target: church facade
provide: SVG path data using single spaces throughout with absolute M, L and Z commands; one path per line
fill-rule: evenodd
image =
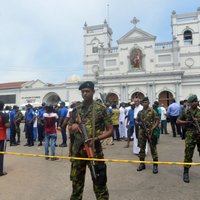
M 112 47 L 112 30 L 105 20 L 104 24 L 89 26 L 85 23 L 83 28 L 84 48 L 84 54 L 83 65 L 85 71 L 82 80 L 71 81 L 67 81 L 62 84 L 46 84 L 39 80 L 27 82 L 22 84 L 17 88 L 12 88 L 0 87 L 0 97 L 5 96 L 14 95 L 12 104 L 19 104 L 28 103 L 36 101 L 41 102 L 47 102 L 55 104 L 61 100 L 69 102 L 81 99 L 80 91 L 78 91 L 78 87 L 84 80 L 90 80 L 95 82 L 95 99 L 100 98 L 101 93 L 105 101 L 112 103 L 129 102 L 135 97 L 143 98 L 144 96 L 148 96 L 152 104 L 156 100 L 168 107 L 173 97 L 178 102 L 189 97 L 192 93 L 200 97 L 200 27 L 200 7 L 196 12 L 184 14 L 177 14 L 174 10 L 171 15 L 172 39 L 170 42 L 157 43 L 155 36 L 137 27 L 138 19 L 134 17 L 132 21 L 133 27 L 130 31 L 117 40 L 117 46 Z
M 94 80 L 97 84 L 98 92 L 107 94 L 106 100 L 116 102 L 129 101 L 136 96 L 141 97 L 148 96 L 151 102 L 157 100 L 167 106 L 168 106 L 172 98 L 175 98 L 177 102 L 187 98 L 192 94 L 196 94 L 200 96 L 200 35 L 199 31 L 200 23 L 200 8 L 197 12 L 184 14 L 177 14 L 174 10 L 171 16 L 172 38 L 171 42 L 156 43 L 156 37 L 136 27 L 138 20 L 134 17 L 132 21 L 134 25 L 133 29 L 120 38 L 117 42 L 118 47 L 112 47 L 112 30 L 105 21 L 103 25 L 90 26 L 84 25 L 84 59 L 85 73 L 84 78 L 87 80 Z

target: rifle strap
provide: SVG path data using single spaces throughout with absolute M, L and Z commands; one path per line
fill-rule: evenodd
M 94 145 L 95 131 L 95 103 L 93 100 L 92 111 L 92 129 L 93 137 L 93 141 L 92 146 L 94 152 Z

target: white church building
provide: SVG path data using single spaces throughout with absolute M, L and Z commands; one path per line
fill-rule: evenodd
M 138 20 L 135 16 L 132 20 L 133 27 L 130 31 L 117 40 L 117 46 L 112 47 L 112 30 L 105 20 L 103 24 L 90 26 L 85 23 L 83 28 L 84 48 L 84 58 L 83 62 L 84 70 L 84 74 L 81 80 L 78 79 L 67 81 L 62 84 L 50 84 L 44 83 L 40 80 L 25 82 L 21 82 L 14 88 L 10 82 L 10 87 L 6 87 L 8 83 L 0 84 L 0 99 L 5 100 L 12 96 L 12 101 L 6 104 L 19 104 L 36 102 L 47 102 L 56 103 L 61 100 L 70 102 L 81 99 L 80 91 L 78 91 L 78 87 L 84 80 L 91 80 L 95 82 L 95 98 L 100 98 L 100 92 L 104 96 L 106 101 L 113 103 L 128 102 L 136 96 L 141 97 L 148 96 L 151 102 L 157 100 L 167 106 L 170 104 L 172 98 L 175 98 L 177 102 L 187 98 L 192 94 L 196 94 L 200 98 L 200 7 L 196 12 L 183 14 L 177 14 L 174 10 L 171 15 L 172 39 L 173 40 L 157 44 L 155 36 L 137 27 Z

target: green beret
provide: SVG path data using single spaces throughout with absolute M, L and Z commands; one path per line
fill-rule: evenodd
M 144 97 L 142 101 L 142 102 L 147 101 L 149 101 L 149 98 L 148 97 Z
M 196 95 L 193 95 L 188 98 L 188 103 L 190 103 L 198 101 L 198 99 Z
M 79 87 L 79 90 L 81 90 L 85 88 L 95 89 L 94 88 L 94 83 L 91 81 L 85 81 L 87 82 L 83 82 Z

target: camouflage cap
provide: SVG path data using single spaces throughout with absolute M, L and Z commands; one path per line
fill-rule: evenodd
M 91 81 L 85 81 L 87 82 L 83 82 L 79 87 L 79 90 L 81 90 L 85 88 L 95 89 L 94 88 L 94 83 Z
M 190 103 L 198 101 L 198 99 L 196 95 L 191 95 L 188 99 L 188 103 Z
M 148 97 L 144 97 L 142 101 L 142 102 L 147 101 L 149 101 L 149 98 Z

